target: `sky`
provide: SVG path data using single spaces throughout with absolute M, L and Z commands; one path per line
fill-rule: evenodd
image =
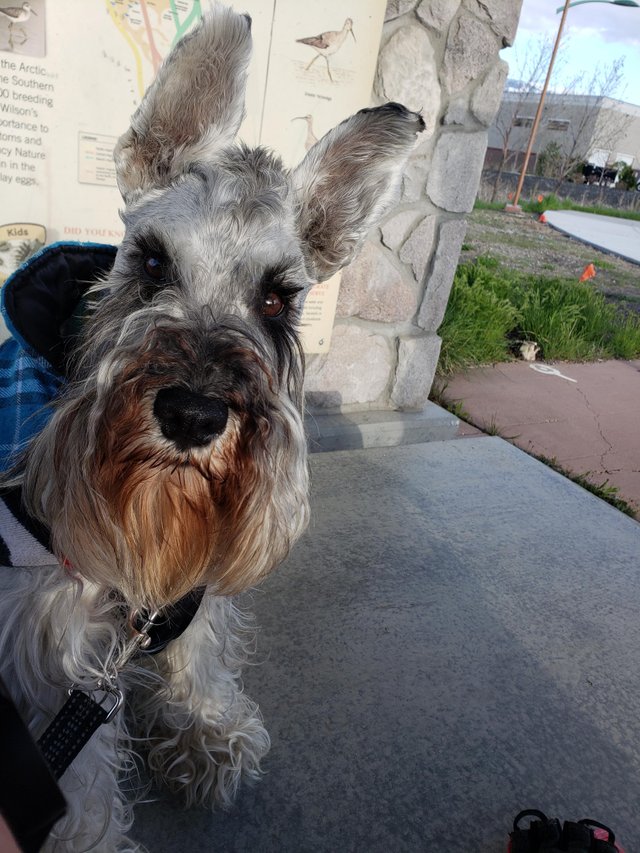
M 569 9 L 565 23 L 560 50 L 550 85 L 552 89 L 562 90 L 579 72 L 585 71 L 585 80 L 591 79 L 593 70 L 599 66 L 609 65 L 620 57 L 624 57 L 624 78 L 620 87 L 612 96 L 640 106 L 640 7 L 623 7 L 600 2 L 578 5 Z M 555 39 L 561 17 L 555 10 L 563 4 L 563 0 L 523 0 L 519 26 L 513 47 L 502 51 L 501 55 L 510 65 L 509 77 L 518 78 L 518 66 L 527 50 L 539 42 L 540 38 L 546 36 Z

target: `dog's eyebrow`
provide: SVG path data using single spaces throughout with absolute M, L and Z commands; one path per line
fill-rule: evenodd
M 304 288 L 297 280 L 296 272 L 299 270 L 299 261 L 294 258 L 283 257 L 281 260 L 266 267 L 263 271 L 260 280 L 259 285 L 264 291 L 276 287 L 296 292 Z
M 134 248 L 143 253 L 157 255 L 167 259 L 171 258 L 171 253 L 167 248 L 165 241 L 158 234 L 151 232 L 143 232 L 132 235 L 131 242 Z

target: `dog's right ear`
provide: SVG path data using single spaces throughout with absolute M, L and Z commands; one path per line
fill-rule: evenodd
M 180 40 L 168 56 L 132 118 L 131 128 L 119 138 L 114 153 L 118 186 L 125 202 L 129 203 L 145 190 L 165 185 L 195 162 L 212 159 L 217 151 L 233 142 L 244 116 L 244 102 L 247 68 L 251 53 L 251 20 L 248 15 L 237 14 L 229 8 L 216 5 L 191 32 Z

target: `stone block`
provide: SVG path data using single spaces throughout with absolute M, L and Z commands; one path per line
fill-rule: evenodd
M 405 282 L 401 273 L 388 258 L 386 252 L 378 248 L 368 240 L 357 258 L 343 271 L 337 308 L 337 315 L 343 317 L 356 315 L 367 320 L 390 323 L 409 320 L 414 316 L 417 306 L 417 297 L 414 289 Z
M 428 167 L 429 163 L 426 159 L 412 156 L 409 160 L 405 168 L 402 179 L 401 190 L 401 202 L 413 204 L 422 199 L 428 172 Z
M 488 2 L 484 0 L 462 0 L 465 8 L 487 22 L 493 31 L 501 39 L 501 47 L 506 47 L 512 45 L 515 38 L 519 19 L 522 0 L 492 0 Z
M 417 15 L 424 25 L 434 30 L 438 33 L 442 33 L 446 30 L 457 11 L 460 5 L 460 0 L 422 0 L 416 10 Z
M 439 238 L 433 264 L 428 279 L 423 300 L 419 312 L 417 320 L 419 326 L 426 330 L 435 332 L 441 324 L 446 310 L 448 300 L 462 245 L 467 229 L 467 219 L 455 219 L 443 223 L 440 228 Z
M 337 408 L 343 405 L 376 403 L 386 390 L 395 361 L 389 342 L 386 338 L 354 324 L 338 324 L 334 329 L 330 352 L 325 355 L 309 357 L 305 385 L 307 398 L 310 405 L 325 408 Z
M 399 257 L 402 262 L 410 264 L 415 278 L 418 283 L 422 282 L 434 244 L 436 221 L 437 217 L 433 214 L 424 218 L 414 230 L 400 250 Z
M 405 410 L 421 410 L 427 403 L 440 352 L 441 340 L 437 334 L 430 333 L 423 336 L 402 338 L 399 343 L 398 362 L 391 397 L 391 401 L 397 408 Z
M 388 0 L 385 15 L 385 22 L 392 20 L 410 11 L 415 7 L 417 0 Z
M 380 229 L 383 244 L 396 253 L 408 235 L 417 218 L 417 212 L 414 208 L 413 210 L 406 210 L 396 214 L 384 222 Z
M 489 65 L 494 63 L 501 45 L 499 37 L 487 26 L 483 26 L 475 16 L 465 12 L 460 14 L 451 25 L 447 40 L 443 64 L 443 79 L 450 94 L 458 93 L 471 82 L 481 77 Z
M 505 83 L 509 68 L 508 64 L 502 60 L 498 61 L 488 72 L 485 77 L 475 90 L 471 98 L 471 110 L 475 118 L 484 126 L 489 127 L 494 120 L 499 108 Z
M 427 135 L 433 133 L 440 108 L 440 89 L 437 60 L 429 36 L 418 23 L 400 26 L 391 36 L 382 49 L 378 59 L 376 86 L 377 93 L 383 100 L 400 102 L 410 109 L 421 113 L 425 122 Z
M 487 143 L 487 131 L 479 131 L 467 133 L 452 131 L 441 132 L 436 145 L 426 188 L 429 197 L 434 204 L 448 211 L 461 213 L 471 211 L 475 200 L 482 170 Z

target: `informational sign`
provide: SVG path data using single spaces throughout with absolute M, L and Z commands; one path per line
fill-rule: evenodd
M 196 0 L 32 0 L 28 3 L 5 4 L 11 15 L 0 15 L 0 282 L 45 241 L 74 240 L 119 243 L 124 231 L 118 213 L 123 204 L 117 190 L 112 155 L 115 144 L 172 45 L 194 25 L 209 4 Z M 296 165 L 315 141 L 346 117 L 369 103 L 386 0 L 325 0 L 309 3 L 292 0 L 234 0 L 235 9 L 251 14 L 254 52 L 249 72 L 246 104 L 247 114 L 239 135 L 249 145 L 264 144 L 277 150 L 288 167 Z M 305 351 L 327 352 L 338 291 L 337 277 L 310 292 L 302 320 Z

